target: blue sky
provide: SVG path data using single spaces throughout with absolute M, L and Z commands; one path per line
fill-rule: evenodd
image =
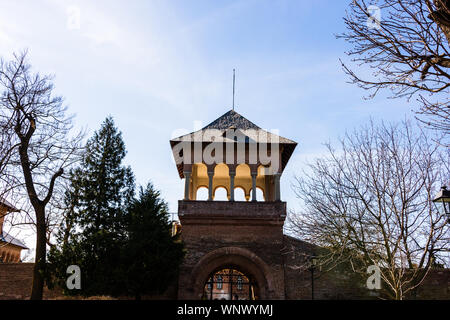
M 349 1 L 317 0 L 281 0 L 277 1 L 259 0 L 215 1 L 184 0 L 164 1 L 59 1 L 55 0 L 27 1 L 0 0 L 0 56 L 9 59 L 12 52 L 28 48 L 30 61 L 36 71 L 55 74 L 56 92 L 64 96 L 70 112 L 76 115 L 75 124 L 94 132 L 107 115 L 112 115 L 123 134 L 128 151 L 126 162 L 134 170 L 138 183 L 143 184 L 150 180 L 161 190 L 172 211 L 177 211 L 177 200 L 182 198 L 184 184 L 178 177 L 169 146 L 169 139 L 212 121 L 230 109 L 232 98 L 232 69 L 236 67 L 236 111 L 264 129 L 278 129 L 280 134 L 299 143 L 282 178 L 282 197 L 292 210 L 299 206 L 291 189 L 294 174 L 300 174 L 305 162 L 323 154 L 325 141 L 332 141 L 371 118 L 395 121 L 413 116 L 410 105 L 404 100 L 388 100 L 384 94 L 371 101 L 363 99 L 365 92 L 350 83 L 341 68 L 339 58 L 349 61 L 345 54 L 348 44 L 335 38 L 335 34 L 344 31 L 343 17 Z

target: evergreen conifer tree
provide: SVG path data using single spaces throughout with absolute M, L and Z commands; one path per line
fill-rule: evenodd
M 134 194 L 134 177 L 130 167 L 125 167 L 122 163 L 126 153 L 125 146 L 120 132 L 115 126 L 112 118 L 108 117 L 103 123 L 99 131 L 87 142 L 85 154 L 79 167 L 72 172 L 71 185 L 68 190 L 66 198 L 68 207 L 65 226 L 59 235 L 60 245 L 52 249 L 49 254 L 50 272 L 54 274 L 63 288 L 66 287 L 63 279 L 67 278 L 66 270 L 67 266 L 75 264 L 80 267 L 82 276 L 82 286 L 81 291 L 77 290 L 69 292 L 73 294 L 92 295 L 114 295 L 122 293 L 124 289 L 120 274 L 121 249 L 125 244 L 127 237 L 127 212 L 132 202 Z
M 177 235 L 172 235 L 167 203 L 162 199 L 158 190 L 150 183 L 144 188 L 140 188 L 138 199 L 134 197 L 134 179 L 131 169 L 122 164 L 126 151 L 121 134 L 114 125 L 112 118 L 108 117 L 102 125 L 101 129 L 87 142 L 86 152 L 79 167 L 71 172 L 72 178 L 65 197 L 66 215 L 58 236 L 58 245 L 51 248 L 48 259 L 49 263 L 47 278 L 49 287 L 60 286 L 66 294 L 87 296 L 100 295 L 120 296 L 129 295 L 139 299 L 143 295 L 161 294 L 177 279 L 179 266 L 184 256 L 183 244 Z M 81 290 L 67 290 L 66 283 L 67 276 L 66 271 L 69 265 L 78 265 L 81 271 Z
M 167 203 L 161 199 L 160 192 L 155 189 L 150 182 L 145 189 L 140 187 L 139 198 L 135 200 L 129 210 L 128 231 L 128 239 L 122 257 L 126 262 L 122 265 L 126 268 L 123 272 L 128 294 L 138 299 L 145 294 L 159 294 L 165 291 L 170 284 L 176 282 L 178 275 L 178 268 L 181 263 L 184 256 L 183 244 L 177 235 L 172 235 Z

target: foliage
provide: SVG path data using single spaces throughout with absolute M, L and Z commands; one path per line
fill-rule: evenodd
M 120 133 L 114 125 L 112 118 L 107 118 L 100 129 L 87 143 L 86 153 L 80 166 L 72 172 L 72 179 L 65 198 L 67 208 L 64 222 L 58 235 L 60 245 L 53 247 L 49 255 L 49 270 L 47 277 L 50 287 L 59 286 L 69 295 L 80 295 L 87 296 L 100 295 L 117 296 L 132 295 L 139 299 L 144 294 L 151 294 L 161 292 L 176 278 L 178 266 L 183 258 L 183 246 L 179 239 L 171 236 L 171 225 L 168 220 L 167 203 L 162 200 L 159 192 L 149 183 L 145 189 L 140 188 L 138 200 L 134 195 L 134 178 L 130 168 L 121 165 L 125 154 L 125 146 Z M 65 271 L 69 265 L 78 265 L 81 270 L 81 290 L 67 290 L 65 282 L 68 276 Z
M 120 133 L 115 126 L 112 118 L 108 116 L 97 133 L 87 141 L 86 152 L 79 167 L 71 172 L 71 184 L 66 195 L 67 211 L 64 227 L 57 238 L 63 243 L 60 247 L 52 248 L 49 257 L 50 265 L 54 265 L 50 273 L 56 273 L 61 281 L 60 285 L 65 286 L 62 280 L 68 276 L 64 273 L 68 265 L 77 264 L 82 270 L 83 285 L 81 290 L 83 295 L 91 295 L 114 294 L 119 290 L 115 264 L 120 260 L 120 250 L 126 239 L 126 231 L 125 224 L 128 208 L 132 201 L 134 193 L 134 177 L 130 168 L 121 165 L 126 153 L 125 146 Z
M 142 294 L 155 294 L 163 292 L 177 277 L 178 267 L 181 263 L 184 255 L 183 246 L 177 235 L 172 236 L 171 231 L 171 224 L 168 219 L 167 203 L 162 200 L 159 191 L 155 190 L 152 184 L 148 184 L 145 189 L 140 188 L 139 199 L 135 200 L 130 209 L 128 228 L 128 237 L 127 242 L 123 249 L 124 251 L 123 256 L 125 269 L 123 273 L 126 279 L 126 286 L 129 293 L 139 299 Z

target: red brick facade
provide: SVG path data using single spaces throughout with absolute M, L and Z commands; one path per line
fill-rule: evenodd
M 203 201 L 179 201 L 179 215 L 182 226 L 182 236 L 187 248 L 187 255 L 180 271 L 178 295 L 178 299 L 200 299 L 202 295 L 204 286 L 211 272 L 229 266 L 237 267 L 241 271 L 255 279 L 259 290 L 258 296 L 264 299 L 284 299 L 284 274 L 282 257 L 280 253 L 283 245 L 282 226 L 284 222 L 286 206 L 284 202 L 253 202 Z
M 237 266 L 241 271 L 254 277 L 258 285 L 257 298 L 302 300 L 311 298 L 311 273 L 307 268 L 305 258 L 314 247 L 310 244 L 285 236 L 281 236 L 274 226 L 238 226 L 230 224 L 219 227 L 205 225 L 197 230 L 202 235 L 196 236 L 196 232 L 188 223 L 187 232 L 184 225 L 183 230 L 188 246 L 188 254 L 180 272 L 179 284 L 177 289 L 176 281 L 163 295 L 156 297 L 143 297 L 153 299 L 200 299 L 202 294 L 202 287 L 206 282 L 210 272 L 225 265 Z M 331 272 L 327 273 L 316 271 L 314 279 L 314 299 L 377 299 L 381 293 L 377 291 L 369 291 L 364 287 L 365 280 L 350 272 Z M 0 300 L 9 299 L 28 299 L 30 295 L 32 279 L 33 263 L 2 263 L 0 267 Z M 414 294 L 410 295 L 407 299 L 450 299 L 450 269 L 432 269 L 423 283 Z M 46 289 L 43 294 L 45 299 L 61 298 L 59 291 L 50 291 Z M 217 241 L 218 235 L 228 234 L 223 240 Z
M 285 299 L 300 300 L 312 298 L 312 285 L 311 272 L 308 268 L 308 258 L 314 250 L 314 245 L 283 235 L 282 229 L 284 221 L 286 207 L 284 202 L 255 202 L 201 201 L 179 201 L 179 213 L 182 226 L 182 236 L 187 248 L 188 252 L 180 271 L 178 287 L 178 299 L 201 299 L 204 287 L 211 273 L 228 266 L 233 266 L 255 279 L 258 286 L 258 299 Z M 379 291 L 369 291 L 365 285 L 366 279 L 348 270 L 338 270 L 327 272 L 316 270 L 314 274 L 314 299 L 376 299 L 383 294 Z M 450 269 L 433 269 L 418 290 L 408 299 L 450 299 Z
M 34 263 L 0 263 L 0 300 L 15 299 L 29 299 L 31 293 L 31 289 Z M 46 288 L 44 290 L 44 299 L 51 299 L 60 296 L 59 291 L 55 290 L 51 291 Z

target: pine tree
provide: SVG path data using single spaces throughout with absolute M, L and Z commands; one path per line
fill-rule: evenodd
M 168 219 L 168 208 L 167 204 L 160 196 L 160 191 L 159 193 L 150 182 L 145 189 L 140 187 L 139 197 L 132 205 L 129 212 L 128 229 L 128 240 L 124 250 L 122 257 L 125 261 L 124 266 L 125 285 L 129 294 L 138 299 L 144 294 L 155 294 L 162 293 L 178 276 L 178 268 L 181 263 L 184 256 L 183 244 L 177 235 L 172 236 L 171 231 L 171 224 Z
M 72 172 L 71 184 L 66 197 L 69 207 L 66 223 L 66 229 L 61 231 L 60 239 L 63 243 L 58 247 L 52 249 L 49 255 L 49 261 L 51 265 L 50 272 L 61 286 L 65 287 L 63 280 L 67 277 L 65 271 L 68 265 L 76 264 L 80 267 L 82 276 L 82 286 L 81 291 L 71 291 L 70 294 L 94 295 L 117 295 L 124 291 L 123 284 L 120 274 L 121 249 L 124 245 L 127 237 L 126 223 L 127 219 L 127 211 L 132 202 L 134 194 L 134 177 L 130 167 L 125 167 L 122 163 L 126 153 L 125 146 L 121 134 L 115 126 L 112 118 L 108 116 L 100 128 L 87 143 L 86 152 L 79 167 Z M 70 226 L 71 230 L 66 230 Z
M 107 118 L 100 129 L 87 143 L 85 155 L 79 167 L 71 173 L 72 179 L 66 193 L 65 204 L 66 209 L 65 219 L 58 235 L 58 245 L 52 248 L 48 257 L 49 265 L 47 279 L 49 287 L 60 286 L 66 294 L 90 296 L 95 295 L 107 295 L 116 296 L 131 295 L 139 299 L 142 295 L 162 293 L 177 277 L 178 267 L 182 262 L 184 251 L 181 240 L 171 234 L 171 224 L 168 219 L 168 205 L 150 182 L 145 189 L 141 187 L 138 198 L 134 198 L 134 178 L 130 168 L 121 165 L 125 154 L 125 146 L 120 134 L 111 118 Z M 81 290 L 66 290 L 67 269 L 68 265 L 78 265 L 81 270 Z

